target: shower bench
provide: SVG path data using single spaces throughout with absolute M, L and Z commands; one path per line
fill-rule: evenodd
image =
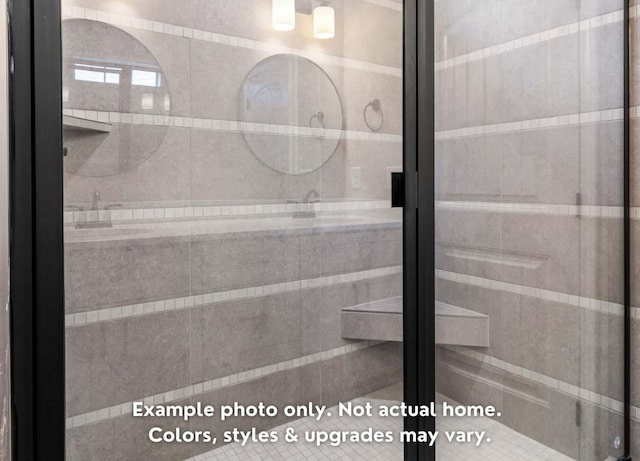
M 401 342 L 403 338 L 403 300 L 401 296 L 344 308 L 341 313 L 342 337 L 346 339 L 377 340 Z M 436 344 L 445 345 L 455 345 L 481 347 L 489 347 L 489 316 L 466 309 L 436 301 L 435 309 L 436 313 Z

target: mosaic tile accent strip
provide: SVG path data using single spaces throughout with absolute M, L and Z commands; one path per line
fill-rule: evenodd
M 455 201 L 436 201 L 436 207 L 443 210 L 458 211 L 483 212 L 508 213 L 534 215 L 547 215 L 580 217 L 599 218 L 606 218 L 623 219 L 624 207 L 608 206 L 604 206 L 548 204 L 529 203 L 495 202 Z M 634 219 L 640 219 L 640 208 L 633 208 L 631 214 Z
M 171 127 L 190 128 L 214 131 L 235 132 L 249 132 L 259 134 L 281 136 L 320 137 L 330 139 L 353 141 L 391 142 L 402 143 L 404 137 L 400 134 L 377 133 L 369 132 L 348 130 L 326 129 L 319 135 L 315 128 L 286 125 L 244 122 L 240 121 L 148 114 L 96 111 L 91 111 L 67 108 L 62 110 L 64 116 L 103 123 L 127 125 L 137 125 Z
M 498 134 L 531 130 L 554 128 L 583 125 L 594 123 L 608 122 L 613 121 L 620 121 L 624 119 L 624 109 L 620 108 L 606 110 L 572 114 L 526 120 L 460 128 L 436 132 L 436 140 L 448 140 L 476 136 Z M 632 117 L 638 118 L 638 107 L 634 107 L 631 111 Z
M 195 396 L 264 377 L 283 371 L 292 369 L 319 362 L 375 346 L 384 343 L 380 341 L 370 341 L 366 340 L 325 351 L 308 355 L 291 360 L 281 362 L 215 379 L 134 400 L 142 401 L 147 405 L 159 405 Z M 134 401 L 131 401 L 110 407 L 66 418 L 66 428 L 70 429 L 125 415 L 131 414 Z
M 565 36 L 595 29 L 612 23 L 622 22 L 624 18 L 624 13 L 622 9 L 612 12 L 590 18 L 523 37 L 510 41 L 451 58 L 441 61 L 436 64 L 436 69 L 441 70 L 499 55 L 505 53 L 559 38 Z M 637 7 L 631 7 L 631 16 L 634 17 L 638 15 Z
M 306 289 L 330 286 L 392 275 L 402 274 L 403 266 L 391 266 L 382 268 L 293 281 L 204 294 L 136 304 L 65 315 L 65 326 L 74 327 L 90 324 L 175 310 L 187 309 L 199 306 L 231 301 L 261 297 Z
M 620 414 L 624 412 L 624 406 L 623 402 L 570 384 L 552 377 L 515 365 L 497 358 L 472 349 L 452 346 L 443 346 L 447 349 L 491 366 L 535 382 L 575 398 L 591 403 Z M 634 407 L 632 412 L 636 418 L 640 415 L 640 408 Z M 501 386 L 500 382 L 494 384 Z
M 203 217 L 247 216 L 256 216 L 273 215 L 307 211 L 310 204 L 275 203 L 277 204 L 260 204 L 238 205 L 170 207 L 121 209 L 90 211 L 64 211 L 64 223 L 111 221 L 147 221 L 171 219 L 187 219 Z M 313 209 L 317 212 L 334 212 L 391 209 L 391 201 L 376 201 L 319 202 L 313 203 Z
M 622 316 L 624 315 L 624 307 L 622 304 L 584 297 L 516 284 L 442 270 L 436 270 L 436 275 L 439 279 L 493 290 L 497 290 L 520 295 L 534 297 L 552 302 L 566 304 L 607 314 Z
M 62 19 L 74 18 L 104 22 L 115 26 L 153 32 L 187 39 L 210 42 L 231 47 L 275 53 L 290 53 L 300 55 L 328 65 L 339 66 L 352 69 L 398 77 L 402 77 L 403 69 L 352 59 L 319 53 L 246 38 L 186 27 L 125 15 L 118 14 L 87 8 L 62 5 Z

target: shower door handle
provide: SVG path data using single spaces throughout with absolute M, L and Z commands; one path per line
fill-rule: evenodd
M 391 204 L 393 208 L 400 208 L 404 207 L 405 203 L 405 177 L 404 173 L 400 172 L 391 172 Z

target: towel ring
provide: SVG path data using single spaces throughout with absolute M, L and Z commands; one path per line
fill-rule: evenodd
M 384 125 L 385 119 L 384 113 L 382 109 L 380 99 L 374 99 L 365 106 L 363 114 L 364 120 L 369 129 L 374 132 L 378 132 L 382 129 Z M 378 126 L 373 125 L 369 120 L 369 108 L 380 115 L 380 121 Z

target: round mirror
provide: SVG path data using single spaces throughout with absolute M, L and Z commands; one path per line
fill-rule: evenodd
M 158 63 L 149 50 L 131 35 L 116 27 L 97 21 L 71 19 L 63 21 L 63 74 L 64 140 L 66 151 L 64 166 L 66 172 L 82 176 L 99 177 L 116 175 L 130 170 L 140 165 L 153 155 L 165 137 L 167 130 L 164 117 L 170 115 L 171 103 L 167 81 Z
M 328 75 L 315 63 L 303 57 L 283 54 L 270 57 L 257 64 L 245 79 L 242 87 L 241 110 L 245 139 L 254 153 L 264 164 L 278 172 L 295 175 L 310 173 L 321 167 L 335 152 L 342 137 L 343 121 L 343 109 L 338 91 Z

